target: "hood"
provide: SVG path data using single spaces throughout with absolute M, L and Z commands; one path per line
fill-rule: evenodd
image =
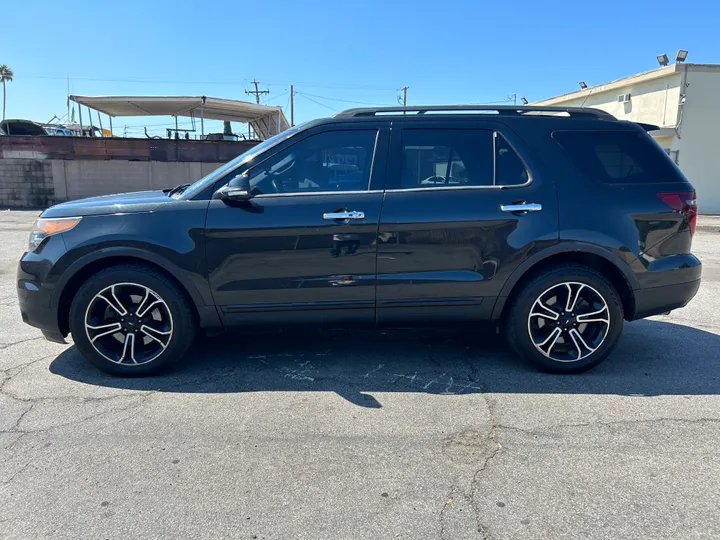
M 162 191 L 145 191 L 143 192 L 127 193 L 95 197 L 66 202 L 49 208 L 42 213 L 40 217 L 51 218 L 98 215 L 107 214 L 149 212 L 154 210 L 160 205 L 175 200 Z

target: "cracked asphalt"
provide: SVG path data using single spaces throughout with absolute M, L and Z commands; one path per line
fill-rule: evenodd
M 45 342 L 38 331 L 21 323 L 15 292 L 15 270 L 36 212 L 0 212 L 0 531 L 0 539 L 112 539 L 139 538 L 253 539 L 435 539 L 720 538 L 720 309 L 720 218 L 702 217 L 693 248 L 705 265 L 703 286 L 690 306 L 671 314 L 629 324 L 614 355 L 597 369 L 579 376 L 540 375 L 516 359 L 492 333 L 415 330 L 273 333 L 237 333 L 201 342 L 172 374 L 144 379 L 123 379 L 106 376 L 85 363 L 73 346 Z

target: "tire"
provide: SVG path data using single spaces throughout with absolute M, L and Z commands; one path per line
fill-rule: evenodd
M 139 376 L 155 374 L 168 369 L 182 358 L 193 342 L 196 332 L 195 312 L 184 292 L 173 281 L 160 271 L 141 265 L 129 264 L 110 267 L 90 277 L 78 290 L 71 305 L 69 317 L 70 330 L 76 347 L 91 364 L 105 372 L 120 376 Z
M 618 342 L 624 323 L 623 305 L 616 290 L 607 278 L 593 269 L 579 265 L 550 267 L 540 272 L 513 297 L 505 323 L 506 337 L 511 347 L 518 355 L 542 371 L 563 374 L 579 373 L 591 369 L 608 357 Z M 574 298 L 577 304 L 572 306 Z

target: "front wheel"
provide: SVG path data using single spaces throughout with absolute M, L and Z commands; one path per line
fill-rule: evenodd
M 191 345 L 195 332 L 194 313 L 186 298 L 173 281 L 157 270 L 139 265 L 125 265 L 108 268 L 91 277 L 81 286 L 72 303 L 70 311 L 70 329 L 76 346 L 88 361 L 103 371 L 116 375 L 148 375 L 165 369 L 179 360 Z
M 510 308 L 506 322 L 507 337 L 511 346 L 519 356 L 529 361 L 541 370 L 556 373 L 578 373 L 589 369 L 599 364 L 611 353 L 618 341 L 623 327 L 623 307 L 619 297 L 613 286 L 602 274 L 584 266 L 554 267 L 542 272 L 529 282 L 516 296 Z

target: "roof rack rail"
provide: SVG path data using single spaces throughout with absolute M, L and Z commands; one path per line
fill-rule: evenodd
M 590 117 L 615 120 L 614 116 L 602 110 L 590 108 L 547 106 L 531 106 L 525 105 L 521 106 L 507 105 L 502 106 L 484 105 L 449 105 L 443 106 L 433 105 L 431 106 L 385 107 L 367 108 L 353 108 L 335 114 L 333 118 L 402 114 L 422 115 L 428 112 L 468 113 L 487 112 L 503 115 L 517 115 L 517 116 L 548 113 L 566 113 L 572 117 Z

